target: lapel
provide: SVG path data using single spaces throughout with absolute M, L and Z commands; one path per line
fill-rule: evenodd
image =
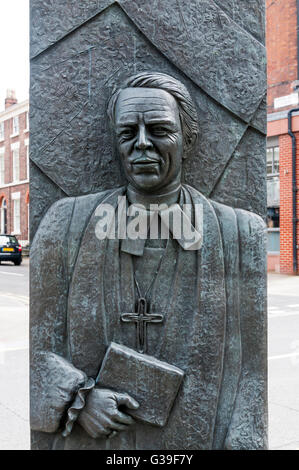
M 94 211 L 85 229 L 82 239 L 69 288 L 68 305 L 68 331 L 70 358 L 75 367 L 81 369 L 89 376 L 95 377 L 97 373 L 109 342 L 109 335 L 110 325 L 107 321 L 107 310 L 109 314 L 115 308 L 119 309 L 119 245 L 118 240 L 99 239 L 96 235 L 96 227 L 99 220 L 97 213 L 98 208 L 103 204 L 109 204 L 116 209 L 118 202 L 118 197 L 124 194 L 126 188 L 120 188 L 107 196 Z M 105 293 L 104 276 L 109 275 L 110 286 L 113 291 L 108 299 L 109 290 Z M 106 303 L 110 304 L 106 311 Z

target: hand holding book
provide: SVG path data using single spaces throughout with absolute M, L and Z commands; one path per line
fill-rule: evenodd
M 170 414 L 184 376 L 184 372 L 179 368 L 149 355 L 139 353 L 134 350 L 122 345 L 112 342 L 107 349 L 103 362 L 96 381 L 99 387 L 112 390 L 120 393 L 124 392 L 135 399 L 141 405 L 137 408 L 126 408 L 126 412 L 144 423 L 155 425 L 161 427 L 165 426 Z
M 146 423 L 163 427 L 167 421 L 184 375 L 183 370 L 145 354 L 141 354 L 125 346 L 114 343 L 111 343 L 108 348 L 96 381 L 97 386 L 90 391 L 86 404 L 78 418 L 78 422 L 92 438 L 105 437 L 113 437 L 117 432 L 126 430 L 135 422 L 133 418 Z
M 87 402 L 84 408 L 81 412 L 78 418 L 78 422 L 92 438 L 107 437 L 112 437 L 116 432 L 127 430 L 134 422 L 133 418 L 119 409 L 120 406 L 124 406 L 128 409 L 136 410 L 139 406 L 136 400 L 125 393 L 119 393 L 107 389 L 95 388 L 88 394 Z

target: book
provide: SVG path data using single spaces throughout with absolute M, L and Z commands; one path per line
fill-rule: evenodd
M 161 427 L 165 426 L 169 417 L 170 413 L 184 376 L 184 372 L 179 368 L 157 359 L 155 357 L 139 353 L 123 345 L 111 342 L 107 350 L 96 380 L 97 386 L 128 394 L 138 401 L 140 407 L 136 410 L 126 408 L 125 412 L 143 422 Z

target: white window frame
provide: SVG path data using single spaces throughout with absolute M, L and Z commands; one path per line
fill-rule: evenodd
M 5 233 L 5 222 L 4 215 L 6 210 L 7 212 L 7 202 L 5 198 L 3 198 L 2 201 L 0 210 L 1 214 L 1 225 L 0 229 L 2 235 L 3 234 Z M 5 208 L 4 205 L 4 201 L 5 203 Z
M 20 180 L 20 158 L 19 149 L 15 149 L 14 151 L 13 149 L 13 156 L 12 160 L 13 166 L 13 182 L 19 182 Z
M 267 150 L 267 158 L 268 156 L 268 151 L 272 150 L 272 171 L 271 173 L 267 173 L 267 178 L 271 178 L 277 176 L 279 176 L 279 169 L 278 170 L 278 171 L 273 172 L 274 167 L 275 155 L 275 149 L 278 149 L 278 167 L 279 167 L 280 161 L 279 162 L 280 152 L 279 145 L 275 145 L 267 147 L 266 152 Z M 267 159 L 267 172 L 268 170 L 268 157 Z
M 5 128 L 4 121 L 3 121 L 1 122 L 0 123 L 0 141 L 3 141 L 5 137 Z
M 5 150 L 3 146 L 1 149 L 0 147 L 0 186 L 3 186 L 5 183 Z
M 19 115 L 12 117 L 13 128 L 13 132 L 12 135 L 14 136 L 19 135 Z
M 26 169 L 27 173 L 26 175 L 26 179 L 29 180 L 29 139 L 25 139 L 24 142 L 24 143 L 26 150 Z
M 21 233 L 21 194 L 20 192 L 16 192 L 11 194 L 11 196 L 13 203 L 13 230 L 12 234 L 15 235 L 20 235 Z M 15 209 L 18 208 L 18 211 Z
M 29 132 L 29 111 L 26 111 L 26 112 L 25 116 L 26 114 L 25 120 L 26 128 L 24 129 L 24 133 L 27 132 Z
M 12 181 L 15 182 L 19 182 L 20 180 L 20 157 L 19 150 L 20 144 L 21 143 L 17 142 L 11 145 L 12 157 Z M 16 159 L 18 163 L 16 166 Z M 17 168 L 17 172 L 16 170 Z

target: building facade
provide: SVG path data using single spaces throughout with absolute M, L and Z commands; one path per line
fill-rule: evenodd
M 18 103 L 13 90 L 8 90 L 5 102 L 5 108 L 0 114 L 0 234 L 11 234 L 15 235 L 22 246 L 27 246 L 29 243 L 29 104 L 28 100 Z
M 266 0 L 266 42 L 268 61 L 267 154 L 267 195 L 268 253 L 268 270 L 289 274 L 298 274 L 299 260 L 299 194 L 298 190 L 299 174 L 299 102 L 298 98 L 299 84 L 298 49 L 299 0 Z

